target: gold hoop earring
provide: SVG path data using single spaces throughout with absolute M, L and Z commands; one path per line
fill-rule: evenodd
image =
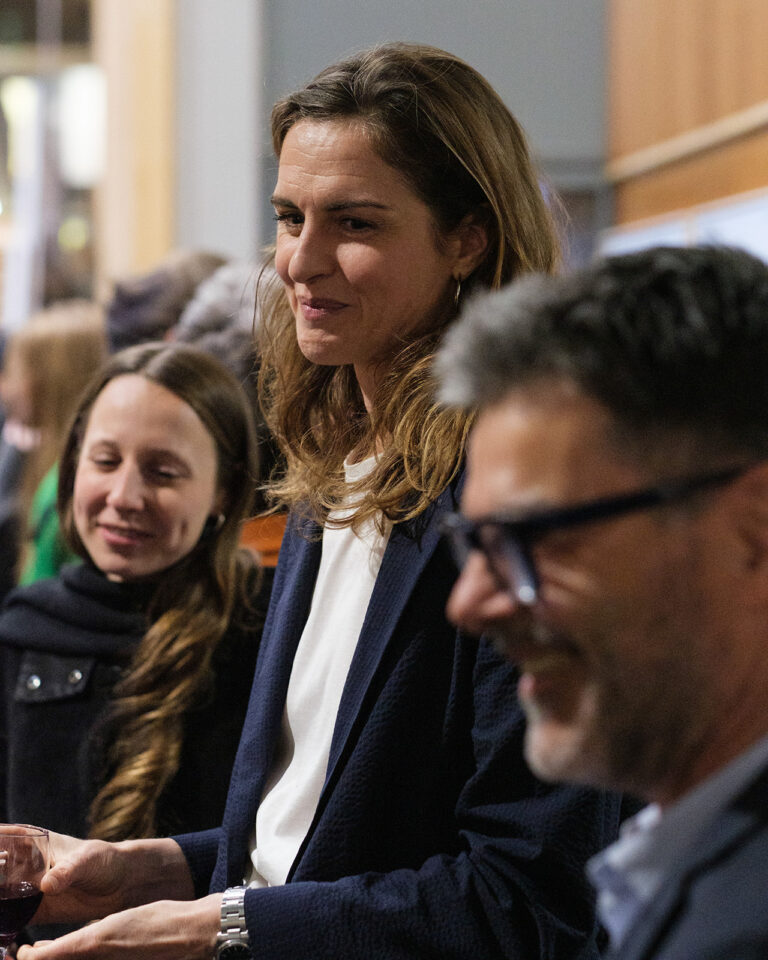
M 456 280 L 456 289 L 454 295 L 454 308 L 458 311 L 460 304 L 461 289 L 462 279 L 460 275 L 455 278 Z

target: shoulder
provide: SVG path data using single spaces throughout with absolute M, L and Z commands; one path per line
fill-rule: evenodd
M 13 590 L 7 597 L 0 614 L 0 642 L 21 647 L 70 654 L 92 653 L 110 658 L 124 651 L 126 641 L 138 638 L 146 629 L 144 606 L 135 604 L 136 595 L 129 585 L 111 582 L 97 570 L 84 564 L 73 564 L 64 567 L 58 576 L 36 582 Z
M 65 582 L 58 576 L 15 588 L 9 592 L 0 611 L 0 639 L 4 642 L 13 642 L 17 635 L 20 625 L 39 620 L 48 620 L 63 605 L 71 602 L 70 590 Z
M 665 932 L 658 953 L 659 960 L 686 956 L 727 960 L 761 955 L 749 952 L 762 943 L 763 956 L 768 956 L 768 912 L 764 909 L 768 882 L 768 771 L 764 770 L 754 783 L 719 817 L 693 854 L 689 866 L 666 893 L 662 889 L 658 912 L 664 921 Z M 670 909 L 663 911 L 665 901 Z

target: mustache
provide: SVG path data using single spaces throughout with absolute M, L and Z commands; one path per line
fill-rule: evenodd
M 525 652 L 534 649 L 538 651 L 563 645 L 563 638 L 547 626 L 538 621 L 530 621 L 525 623 L 509 626 L 502 630 L 489 631 L 488 635 L 497 653 L 505 659 L 517 661 L 523 659 Z

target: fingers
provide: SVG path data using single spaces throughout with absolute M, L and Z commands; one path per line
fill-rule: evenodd
M 62 863 L 50 869 L 43 877 L 40 884 L 40 888 L 44 894 L 53 895 L 57 895 L 71 883 L 68 865 Z
M 54 863 L 42 878 L 41 889 L 44 894 L 57 895 L 80 880 L 83 873 L 89 873 L 89 859 L 81 857 L 65 857 Z
M 46 874 L 44 880 L 43 892 L 55 895 L 70 887 L 78 886 L 85 891 L 103 892 L 111 889 L 115 882 L 115 859 L 112 845 L 99 841 L 77 841 L 76 845 L 69 845 L 59 851 L 52 866 Z
M 18 947 L 15 955 L 17 960 L 24 955 L 24 952 L 30 949 L 30 945 L 23 945 L 25 946 Z M 34 945 L 35 948 L 39 947 L 43 947 L 49 945 L 55 941 L 49 940 L 37 940 Z
M 20 947 L 17 956 L 17 960 L 59 960 L 99 956 L 99 946 L 97 938 L 92 935 L 87 927 L 53 940 L 38 940 L 33 944 Z
M 120 912 L 54 940 L 20 948 L 18 960 L 134 960 L 139 956 L 144 960 L 208 960 L 214 953 L 220 916 L 221 894 L 214 894 L 197 901 L 162 901 Z

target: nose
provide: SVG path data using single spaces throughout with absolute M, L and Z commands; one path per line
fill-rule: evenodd
M 107 497 L 107 504 L 119 511 L 134 511 L 142 509 L 144 505 L 144 483 L 140 471 L 136 466 L 126 463 L 112 474 L 110 487 Z
M 319 225 L 314 224 L 307 217 L 298 236 L 293 238 L 288 261 L 288 276 L 293 283 L 305 284 L 320 277 L 326 276 L 333 272 L 335 261 L 335 255 L 332 242 Z
M 446 610 L 448 618 L 459 627 L 471 633 L 478 634 L 512 622 L 522 605 L 510 592 L 501 588 L 489 568 L 487 562 L 479 550 L 472 550 L 449 597 Z

